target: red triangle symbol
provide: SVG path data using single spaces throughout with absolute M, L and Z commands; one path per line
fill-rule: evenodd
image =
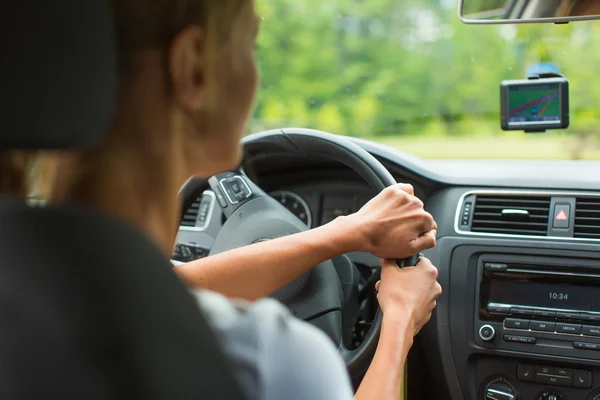
M 564 221 L 568 220 L 568 216 L 567 215 L 564 211 L 565 210 L 560 210 L 558 214 L 557 214 L 555 219 L 559 221 Z

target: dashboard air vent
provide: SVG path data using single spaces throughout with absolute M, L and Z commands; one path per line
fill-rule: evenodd
M 600 239 L 600 198 L 596 197 L 577 197 L 576 202 L 575 214 L 574 237 L 576 238 L 593 239 Z
M 475 203 L 474 211 L 471 228 L 471 232 L 476 232 L 521 235 L 547 236 L 551 198 L 550 196 L 530 196 L 508 195 L 477 195 Z
M 201 201 L 201 197 L 198 197 L 187 210 L 181 222 L 181 226 L 191 227 L 195 227 L 199 212 Z

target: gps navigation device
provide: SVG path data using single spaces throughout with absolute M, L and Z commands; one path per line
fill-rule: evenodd
M 540 132 L 550 129 L 566 129 L 569 125 L 569 87 L 567 78 L 555 78 L 503 81 L 500 86 L 501 98 L 501 126 L 503 130 L 520 130 L 528 132 Z

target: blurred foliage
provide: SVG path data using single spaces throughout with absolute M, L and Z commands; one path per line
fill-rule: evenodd
M 432 136 L 448 139 L 462 137 L 495 137 L 499 140 L 508 135 L 499 128 L 499 82 L 508 79 L 523 79 L 532 63 L 547 62 L 555 64 L 570 79 L 572 123 L 567 140 L 560 141 L 565 154 L 548 156 L 562 158 L 581 158 L 580 148 L 582 139 L 586 148 L 596 146 L 600 124 L 600 82 L 597 71 L 600 66 L 600 23 L 584 22 L 561 25 L 552 24 L 471 26 L 462 24 L 457 17 L 456 0 L 302 0 L 257 0 L 257 12 L 263 20 L 256 51 L 261 73 L 261 85 L 254 115 L 248 130 L 252 132 L 286 126 L 313 128 L 385 142 L 396 142 L 400 138 Z

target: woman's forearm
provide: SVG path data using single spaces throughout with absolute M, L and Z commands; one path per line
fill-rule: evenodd
M 209 289 L 227 296 L 255 300 L 269 295 L 320 263 L 327 260 L 348 252 L 364 250 L 363 238 L 347 217 L 340 217 L 329 224 L 301 233 L 247 246 L 175 267 L 176 271 L 182 280 L 191 287 Z
M 355 400 L 369 400 L 373 399 L 388 400 L 398 400 L 403 390 L 403 384 L 404 370 L 408 353 L 413 342 L 413 339 L 407 322 L 405 326 L 396 322 L 387 324 L 384 316 L 381 334 L 376 352 L 371 364 L 355 396 Z

